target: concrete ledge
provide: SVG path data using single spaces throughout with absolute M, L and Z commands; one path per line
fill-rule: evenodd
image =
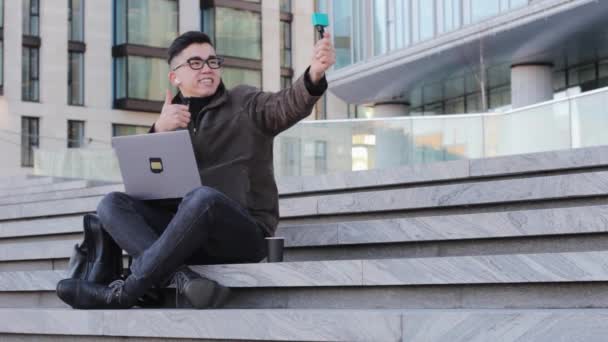
M 94 310 L 48 309 L 0 309 L 0 332 L 12 334 L 61 335 L 80 335 L 82 339 L 107 336 L 166 338 L 196 338 L 236 340 L 293 341 L 475 341 L 501 340 L 536 341 L 571 340 L 604 341 L 608 328 L 605 323 L 608 318 L 608 310 L 603 309 L 539 310 L 297 310 L 290 309 L 246 310 Z
M 571 253 L 555 253 L 421 258 L 294 262 L 192 266 L 192 268 L 204 276 L 230 287 L 240 288 L 263 287 L 303 287 L 398 286 L 484 284 L 553 283 L 598 282 L 608 282 L 608 252 L 575 252 Z M 63 277 L 63 271 L 25 271 L 21 272 L 0 272 L 0 291 L 54 291 L 56 282 Z

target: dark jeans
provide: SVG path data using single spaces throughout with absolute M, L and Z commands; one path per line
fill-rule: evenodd
M 126 279 L 124 291 L 138 297 L 144 294 L 147 289 L 168 279 L 183 264 L 207 264 L 260 262 L 266 255 L 265 237 L 262 229 L 242 206 L 214 189 L 203 186 L 192 191 L 185 196 L 177 208 L 173 208 L 161 205 L 158 201 L 144 201 L 135 199 L 122 192 L 114 192 L 106 195 L 98 205 L 97 212 L 104 227 L 122 249 L 132 256 L 131 275 Z

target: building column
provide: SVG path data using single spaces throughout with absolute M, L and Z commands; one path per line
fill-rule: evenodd
M 511 66 L 511 86 L 512 108 L 519 108 L 541 102 L 548 101 L 553 99 L 553 78 L 552 80 L 553 66 L 551 63 L 526 63 L 524 64 L 516 64 Z
M 410 107 L 409 103 L 405 102 L 383 102 L 374 104 L 374 118 L 388 118 L 393 117 L 408 116 Z
M 381 169 L 398 167 L 411 161 L 411 149 L 408 138 L 409 138 L 404 131 L 404 125 L 397 122 L 395 124 L 379 125 L 375 130 L 376 140 L 375 167 Z M 385 102 L 374 104 L 374 118 L 392 118 L 409 116 L 409 103 L 401 102 Z
M 280 34 L 281 27 L 280 16 L 280 4 L 279 0 L 263 0 L 261 6 L 262 11 L 261 15 L 262 21 L 261 23 L 262 27 L 262 86 L 264 91 L 271 91 L 275 92 L 281 89 L 280 75 L 281 71 L 281 51 L 280 46 L 282 38 Z
M 179 14 L 179 34 L 181 34 L 190 31 L 201 31 L 201 15 L 200 0 L 180 0 L 178 4 Z

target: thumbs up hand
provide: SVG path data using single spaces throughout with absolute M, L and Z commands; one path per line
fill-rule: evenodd
M 187 128 L 191 115 L 186 105 L 174 104 L 171 103 L 173 97 L 170 90 L 167 89 L 164 103 L 161 112 L 160 116 L 156 122 L 154 127 L 157 132 L 162 132 L 173 131 L 179 128 Z

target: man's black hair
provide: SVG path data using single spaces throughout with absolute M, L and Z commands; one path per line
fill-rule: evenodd
M 202 32 L 198 31 L 188 31 L 179 36 L 173 41 L 169 47 L 167 52 L 168 56 L 168 63 L 170 64 L 174 57 L 176 56 L 193 43 L 202 44 L 206 43 L 212 46 L 213 45 L 208 35 Z

